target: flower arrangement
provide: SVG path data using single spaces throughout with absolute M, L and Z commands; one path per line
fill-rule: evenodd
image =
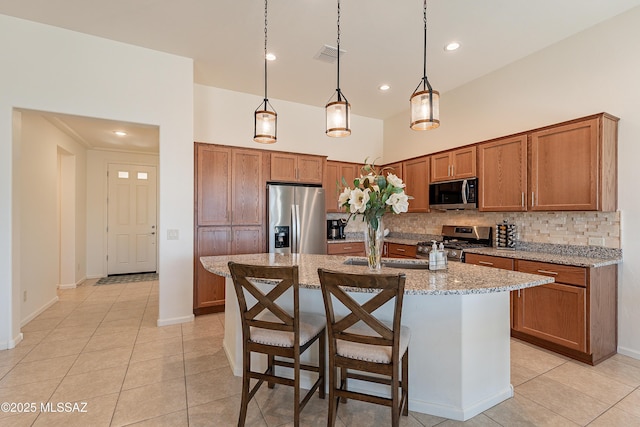
M 348 187 L 343 177 L 343 183 L 345 187 L 338 200 L 339 205 L 346 208 L 351 217 L 356 214 L 362 214 L 364 219 L 373 229 L 378 228 L 379 219 L 387 212 L 392 212 L 396 214 L 407 212 L 408 208 L 408 200 L 412 198 L 404 192 L 405 185 L 401 178 L 392 173 L 385 173 L 393 168 L 388 167 L 377 169 L 373 163 L 367 163 L 361 169 L 362 175 L 353 182 L 354 188 Z
M 368 164 L 365 159 L 365 164 L 361 169 L 363 174 L 358 178 L 353 179 L 354 188 L 349 188 L 343 178 L 344 189 L 339 198 L 338 205 L 345 207 L 351 218 L 355 215 L 362 215 L 366 225 L 364 236 L 365 248 L 368 259 L 368 265 L 371 270 L 378 271 L 381 267 L 381 261 L 383 233 L 382 216 L 389 211 L 398 214 L 408 211 L 408 200 L 412 198 L 404 192 L 405 185 L 399 177 L 392 173 L 387 172 L 393 168 L 376 169 L 374 163 Z

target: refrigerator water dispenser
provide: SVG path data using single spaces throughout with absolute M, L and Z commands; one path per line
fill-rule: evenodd
M 289 226 L 275 226 L 275 236 L 274 240 L 275 244 L 275 248 L 286 248 L 290 247 Z

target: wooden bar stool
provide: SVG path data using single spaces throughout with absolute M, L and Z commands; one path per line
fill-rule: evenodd
M 392 427 L 399 427 L 400 413 L 408 416 L 408 347 L 410 336 L 410 329 L 400 325 L 405 281 L 405 274 L 390 275 L 380 274 L 351 274 L 318 269 L 326 313 L 329 345 L 329 406 L 328 427 L 335 424 L 339 401 L 349 398 L 391 407 Z M 388 385 L 392 388 L 389 398 L 348 390 L 347 383 L 348 379 L 354 379 Z M 392 321 L 381 321 L 371 313 L 389 302 L 393 307 Z M 356 302 L 347 292 L 350 288 L 357 288 L 371 292 L 372 297 L 363 304 Z M 337 311 L 343 311 L 347 313 L 342 317 Z M 336 371 L 339 367 L 340 371 L 339 381 Z M 398 378 L 401 370 L 403 378 Z
M 237 426 L 244 426 L 249 402 L 265 380 L 272 389 L 276 383 L 294 387 L 294 426 L 299 426 L 301 411 L 318 388 L 320 399 L 325 397 L 325 340 L 326 320 L 324 316 L 316 314 L 299 313 L 299 297 L 298 266 L 257 266 L 228 262 L 239 304 L 242 327 L 243 355 L 243 378 L 241 408 Z M 300 375 L 301 370 L 318 373 L 318 379 L 301 400 Z M 301 363 L 300 356 L 317 340 L 319 344 L 318 366 Z M 267 369 L 263 372 L 256 372 L 251 369 L 251 352 L 261 353 L 267 355 Z M 293 290 L 293 314 L 286 311 L 275 301 L 289 289 Z M 276 375 L 275 366 L 289 367 L 294 369 L 293 379 Z M 254 283 L 275 283 L 266 295 Z M 255 303 L 248 308 L 247 298 L 248 294 L 255 298 Z M 250 379 L 258 379 L 257 383 L 250 389 Z M 290 359 L 284 360 L 275 357 Z

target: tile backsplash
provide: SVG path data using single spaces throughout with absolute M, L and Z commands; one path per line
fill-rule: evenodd
M 445 212 L 417 213 L 409 213 L 397 215 L 389 214 L 384 216 L 385 227 L 396 233 L 431 234 L 440 235 L 442 225 L 476 225 L 493 226 L 506 220 L 510 223 L 516 224 L 519 241 L 535 243 L 542 243 L 585 246 L 589 246 L 589 238 L 602 238 L 606 248 L 621 248 L 620 239 L 620 212 L 506 212 L 502 213 L 471 211 L 449 211 Z M 353 232 L 364 230 L 363 222 L 358 217 L 349 222 L 346 231 Z M 345 214 L 328 214 L 328 218 L 343 218 L 349 216 Z

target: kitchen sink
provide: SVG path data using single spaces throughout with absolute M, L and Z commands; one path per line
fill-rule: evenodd
M 382 267 L 390 268 L 407 269 L 415 269 L 428 270 L 428 262 L 416 260 L 407 261 L 399 259 L 386 259 L 381 261 Z M 369 265 L 367 259 L 357 258 L 350 258 L 343 263 L 346 265 L 363 265 L 361 266 Z

